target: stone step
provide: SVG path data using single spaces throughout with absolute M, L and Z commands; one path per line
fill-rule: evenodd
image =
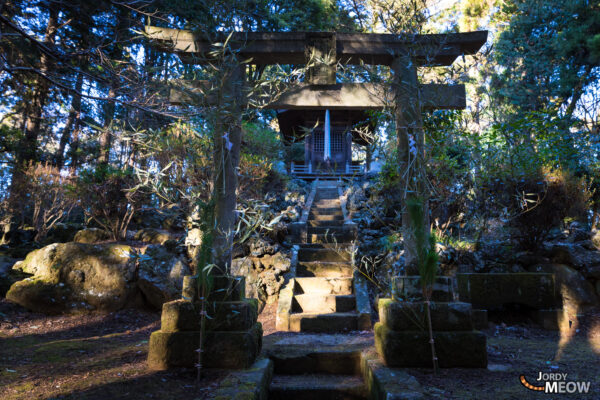
M 331 350 L 321 349 L 310 346 L 306 352 L 274 352 L 268 355 L 273 362 L 274 370 L 274 374 L 279 375 L 300 375 L 309 373 L 318 374 L 353 375 L 360 375 L 361 371 L 360 364 L 360 351 L 343 349 L 341 350 Z
M 313 213 L 312 217 L 309 213 L 309 220 L 316 221 L 343 221 L 344 219 L 343 214 L 340 209 L 339 214 L 319 215 L 314 215 Z
M 322 220 L 308 220 L 308 226 L 315 227 L 333 227 L 335 228 L 343 226 L 344 223 L 343 216 L 342 219 L 334 220 L 333 221 L 329 220 L 324 221 Z
M 313 200 L 313 206 L 317 205 L 326 206 L 327 204 L 331 204 L 331 206 L 338 206 L 341 204 L 339 199 L 337 196 L 333 197 L 322 197 L 316 196 Z
M 337 187 L 335 188 L 331 187 L 333 188 L 321 188 L 316 191 L 316 196 L 325 196 L 323 195 L 338 197 L 339 195 L 339 193 Z
M 297 266 L 297 276 L 302 277 L 328 277 L 332 278 L 337 277 L 352 277 L 354 269 L 349 262 L 333 262 L 311 261 L 307 261 L 305 262 L 300 262 Z
M 309 248 L 301 247 L 298 252 L 298 259 L 300 262 L 305 261 L 327 261 L 334 262 L 347 261 L 351 261 L 351 255 L 348 251 L 345 246 L 338 249 L 334 248 Z
M 299 244 L 300 249 L 332 249 L 337 250 L 350 251 L 352 246 L 348 245 L 338 245 L 331 243 L 301 243 L 303 244 Z
M 337 226 L 325 226 L 313 227 L 309 226 L 307 229 L 307 234 L 324 234 L 329 233 L 352 234 L 356 233 L 355 228 L 345 225 Z
M 325 221 L 329 222 L 344 221 L 344 216 L 340 209 L 338 212 L 328 212 L 324 214 L 312 212 L 309 214 L 308 221 Z
M 349 245 L 352 241 L 356 239 L 355 235 L 340 234 L 332 233 L 327 234 L 311 234 L 307 236 L 307 241 L 311 244 L 333 244 L 335 243 L 339 245 Z
M 325 295 L 331 294 L 340 295 L 348 295 L 353 294 L 352 278 L 340 277 L 333 278 L 323 277 L 297 277 L 295 280 L 294 294 L 302 294 Z
M 340 214 L 341 216 L 342 212 L 341 207 L 312 207 L 310 213 L 310 215 L 335 215 Z
M 326 333 L 350 331 L 358 331 L 358 314 L 355 312 L 337 312 L 335 313 L 322 314 L 320 313 L 292 313 L 289 317 L 290 331 L 295 332 L 305 332 Z
M 300 294 L 294 296 L 292 303 L 292 313 L 324 313 L 347 312 L 355 311 L 356 305 L 356 300 L 354 295 L 326 295 Z

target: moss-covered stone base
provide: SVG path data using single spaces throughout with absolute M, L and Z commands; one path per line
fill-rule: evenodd
M 375 327 L 375 343 L 377 350 L 388 367 L 432 367 L 431 347 L 429 341 L 429 335 L 427 331 L 396 331 L 389 329 L 385 324 L 377 323 Z M 434 332 L 435 347 L 440 367 L 445 368 L 459 367 L 474 368 L 487 368 L 486 336 L 478 331 L 455 331 L 453 332 Z
M 255 323 L 253 327 L 246 331 L 210 331 L 205 333 L 206 337 L 203 348 L 203 367 L 212 368 L 221 368 L 240 369 L 250 367 L 260 352 L 262 345 L 262 327 L 261 323 Z M 161 330 L 152 333 L 149 344 L 148 364 L 151 369 L 162 370 L 174 367 L 194 367 L 198 360 L 198 354 L 200 335 L 200 331 L 174 332 L 165 332 Z
M 258 314 L 258 304 L 256 299 L 246 299 L 242 301 L 237 301 L 208 303 L 206 311 L 209 317 L 206 320 L 206 329 L 210 331 L 242 331 L 250 329 L 256 322 Z M 195 331 L 199 330 L 200 324 L 200 312 L 199 305 L 195 305 L 190 301 L 181 299 L 166 303 L 163 306 L 161 320 L 161 330 L 166 332 L 187 331 Z
M 197 279 L 191 276 L 185 276 L 183 286 L 183 299 L 173 301 L 163 304 L 160 330 L 152 333 L 149 343 L 148 365 L 151 369 L 162 370 L 174 367 L 194 367 L 198 362 L 198 351 L 200 347 L 200 330 L 202 310 L 206 315 L 202 351 L 202 366 L 210 368 L 244 369 L 252 365 L 262 348 L 262 325 L 257 322 L 258 310 L 258 302 L 254 299 L 244 299 L 244 277 L 214 276 L 212 290 L 203 310 L 197 291 Z
M 426 311 L 426 304 L 423 302 L 400 302 L 386 298 L 379 300 L 378 306 L 381 323 L 389 327 L 389 329 L 399 331 L 416 331 L 425 330 L 427 326 Z M 471 305 L 467 303 L 457 302 L 432 302 L 430 305 L 432 325 L 434 331 L 469 331 L 473 329 L 471 317 Z

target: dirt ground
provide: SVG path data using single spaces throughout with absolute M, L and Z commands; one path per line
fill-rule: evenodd
M 590 325 L 582 326 L 564 346 L 560 346 L 561 336 L 558 332 L 551 332 L 530 326 L 505 326 L 501 324 L 484 331 L 487 335 L 488 359 L 488 369 L 442 369 L 435 377 L 430 369 L 411 369 L 407 371 L 420 382 L 433 399 L 496 399 L 500 400 L 543 399 L 600 399 L 600 318 L 595 316 L 590 318 Z M 525 375 L 528 382 L 534 385 L 544 386 L 538 381 L 539 373 L 567 373 L 566 381 L 582 381 L 591 383 L 588 394 L 568 394 L 560 395 L 535 392 L 524 387 L 519 380 L 520 375 Z M 560 359 L 555 360 L 560 347 L 563 350 Z
M 159 328 L 160 313 L 135 310 L 126 310 L 114 313 L 58 316 L 47 316 L 31 313 L 2 299 L 0 303 L 0 400 L 33 399 L 182 399 L 207 398 L 225 375 L 221 372 L 211 372 L 201 381 L 195 397 L 195 371 L 177 370 L 165 372 L 148 371 L 145 363 L 150 332 Z M 591 381 L 590 394 L 565 396 L 570 399 L 600 399 L 600 318 L 595 318 L 581 328 L 565 347 L 560 361 L 554 361 L 560 339 L 559 334 L 528 327 L 498 325 L 487 330 L 490 369 L 481 370 L 450 369 L 433 376 L 430 370 L 408 370 L 426 389 L 431 398 L 448 399 L 557 399 L 553 395 L 533 393 L 519 383 L 519 374 L 525 374 L 530 383 L 535 384 L 539 371 L 568 373 L 568 380 Z M 266 335 L 274 334 L 276 305 L 268 305 L 260 316 Z

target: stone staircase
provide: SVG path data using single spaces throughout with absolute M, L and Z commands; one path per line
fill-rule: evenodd
M 269 347 L 266 352 L 274 364 L 274 375 L 270 385 L 269 399 L 326 399 L 355 400 L 368 398 L 367 389 L 360 371 L 360 350 L 365 347 L 364 332 L 348 334 L 342 332 L 371 330 L 370 307 L 365 284 L 355 272 L 352 263 L 352 242 L 356 237 L 356 227 L 346 216 L 341 191 L 336 183 L 316 182 L 310 209 L 304 215 L 297 245 L 297 259 L 295 265 L 295 275 L 280 293 L 277 318 L 277 329 L 283 331 L 298 332 L 287 336 L 279 343 Z
M 298 334 L 293 337 L 285 337 L 278 342 L 267 345 L 266 352 L 273 363 L 274 373 L 269 390 L 269 399 L 302 400 L 306 399 L 325 400 L 350 400 L 369 399 L 368 391 L 364 381 L 361 366 L 361 351 L 372 344 L 370 336 L 335 334 Z
M 346 223 L 337 184 L 322 183 L 317 186 L 306 223 L 306 243 L 300 243 L 297 254 L 296 277 L 291 280 L 283 297 L 292 295 L 287 317 L 287 330 L 297 332 L 313 332 L 328 333 L 371 329 L 370 322 L 360 317 L 357 307 L 351 249 L 351 243 L 356 237 L 355 225 Z

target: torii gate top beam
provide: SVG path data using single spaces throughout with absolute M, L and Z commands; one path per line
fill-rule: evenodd
M 240 56 L 247 59 L 252 59 L 251 64 L 306 64 L 306 47 L 307 39 L 316 35 L 335 35 L 337 60 L 345 64 L 355 64 L 390 65 L 395 58 L 401 55 L 410 54 L 417 64 L 425 66 L 447 66 L 452 64 L 457 57 L 476 53 L 487 40 L 488 31 L 477 31 L 473 32 L 441 34 L 409 35 L 352 33 L 273 32 L 237 32 L 232 35 L 231 46 L 240 50 Z M 203 64 L 210 58 L 209 53 L 214 50 L 211 41 L 198 37 L 188 30 L 180 30 L 150 26 L 146 26 L 146 32 L 151 38 L 159 41 L 170 47 L 171 51 L 177 52 L 185 63 Z M 226 35 L 215 38 L 215 41 L 225 41 Z

